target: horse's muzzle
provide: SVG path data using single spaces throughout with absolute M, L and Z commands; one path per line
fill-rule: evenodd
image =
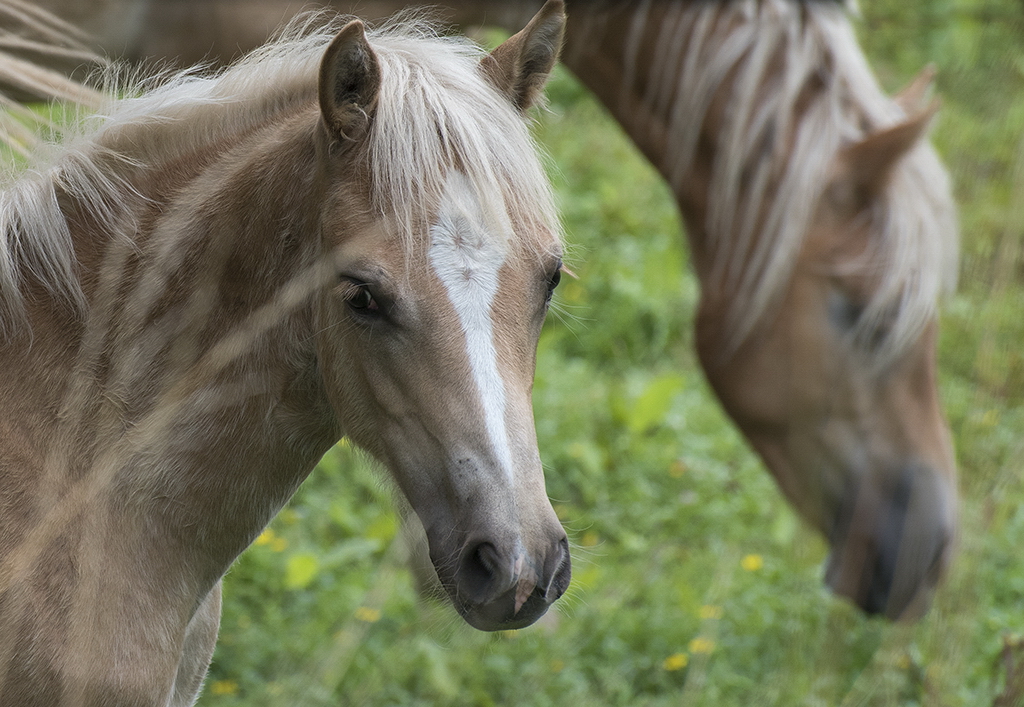
M 530 625 L 544 614 L 553 602 L 562 596 L 568 587 L 571 576 L 571 564 L 566 537 L 562 536 L 539 557 L 534 557 L 520 547 L 504 550 L 488 541 L 466 543 L 459 557 L 458 565 L 452 579 L 444 584 L 457 610 L 472 627 L 487 631 L 518 629 Z
M 927 610 L 934 590 L 944 573 L 950 558 L 955 524 L 955 493 L 939 480 L 936 472 L 921 465 L 911 465 L 895 475 L 892 484 L 861 484 L 861 488 L 847 495 L 831 536 L 832 549 L 826 571 L 826 582 L 835 593 L 847 597 L 868 614 L 881 614 L 892 620 L 912 620 L 918 618 Z

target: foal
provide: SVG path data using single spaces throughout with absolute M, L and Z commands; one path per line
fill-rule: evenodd
M 298 29 L 213 78 L 182 73 L 140 96 L 113 103 L 87 133 L 60 148 L 51 165 L 26 174 L 0 195 L 0 682 L 0 705 L 190 705 L 196 699 L 217 637 L 221 577 L 333 443 L 345 434 L 384 462 L 425 527 L 436 571 L 459 613 L 473 626 L 489 631 L 530 625 L 565 591 L 571 576 L 566 537 L 545 495 L 530 402 L 537 339 L 561 266 L 557 219 L 522 113 L 534 103 L 556 58 L 565 21 L 560 0 L 551 0 L 521 32 L 487 56 L 463 39 L 438 37 L 417 25 L 367 35 L 359 20 L 334 29 Z

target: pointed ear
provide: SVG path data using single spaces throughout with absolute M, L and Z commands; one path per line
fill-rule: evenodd
M 926 95 L 934 80 L 937 69 L 933 63 L 928 63 L 912 81 L 894 96 L 894 100 L 904 111 L 907 115 L 911 115 L 922 108 Z
M 481 68 L 494 86 L 507 95 L 515 107 L 524 112 L 537 102 L 546 81 L 557 60 L 563 38 L 565 22 L 564 0 L 548 0 L 526 27 L 499 46 L 481 62 Z
M 377 102 L 381 84 L 380 67 L 376 56 L 366 39 L 364 25 L 360 20 L 354 20 L 343 27 L 327 48 L 321 62 L 318 87 L 320 108 L 325 125 L 334 136 L 346 140 L 359 138 L 367 127 Z
M 854 211 L 859 210 L 885 189 L 897 164 L 925 135 L 929 125 L 939 106 L 939 102 L 935 100 L 928 107 L 897 125 L 874 132 L 858 142 L 844 148 L 839 153 L 835 175 L 830 188 L 831 195 L 836 205 Z

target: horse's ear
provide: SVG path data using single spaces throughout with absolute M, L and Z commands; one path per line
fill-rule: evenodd
M 937 69 L 933 63 L 928 63 L 912 81 L 894 96 L 894 101 L 903 109 L 906 114 L 911 115 L 921 109 L 925 98 L 934 80 Z
M 482 61 L 481 67 L 488 78 L 501 92 L 505 93 L 519 110 L 524 112 L 536 103 L 551 71 L 557 61 L 563 38 L 566 18 L 563 0 L 548 0 L 525 28 L 500 45 Z
M 832 195 L 842 205 L 854 210 L 861 208 L 886 187 L 897 164 L 925 135 L 932 119 L 939 107 L 939 103 L 936 99 L 927 107 L 899 124 L 875 132 L 840 151 L 836 176 L 832 183 Z
M 380 65 L 366 38 L 364 25 L 360 20 L 354 20 L 343 27 L 327 48 L 321 61 L 318 87 L 321 112 L 326 126 L 334 136 L 343 139 L 356 139 L 365 131 L 377 102 L 381 84 Z

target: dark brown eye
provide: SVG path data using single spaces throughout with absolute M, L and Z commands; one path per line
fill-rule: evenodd
M 369 290 L 365 285 L 354 285 L 346 300 L 348 305 L 353 309 L 363 312 L 374 312 L 378 310 L 377 304 Z
M 546 296 L 546 301 L 550 301 L 554 291 L 560 282 L 562 270 L 562 265 L 560 262 L 558 266 L 549 277 L 548 282 Z

